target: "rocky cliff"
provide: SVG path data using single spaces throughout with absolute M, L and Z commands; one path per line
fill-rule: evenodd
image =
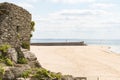
M 36 68 L 37 69 L 33 71 L 36 72 L 38 67 L 39 68 L 42 69 L 42 68 L 37 59 L 35 55 L 29 51 L 30 38 L 33 25 L 32 26 L 33 22 L 31 20 L 31 14 L 29 12 L 22 8 L 18 6 L 11 3 L 10 3 L 4 2 L 6 3 L 0 3 L 0 80 L 16 80 L 20 77 L 26 78 L 29 76 L 26 76 L 25 72 L 28 70 L 31 70 Z M 32 70 L 31 73 L 32 75 Z M 28 75 L 28 73 L 26 74 Z
M 20 45 L 23 45 L 21 44 L 26 42 L 28 44 L 30 43 L 30 39 L 31 27 L 31 14 L 27 11 L 21 7 L 18 6 L 10 3 L 4 2 L 6 3 L 0 3 L 0 45 L 5 43 L 9 44 L 13 47 L 20 47 Z

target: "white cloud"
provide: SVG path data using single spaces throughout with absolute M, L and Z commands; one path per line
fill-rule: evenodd
M 68 16 L 86 16 L 99 15 L 106 15 L 107 13 L 107 15 L 111 13 L 108 12 L 103 10 L 99 10 L 95 9 L 97 10 L 87 9 L 82 9 L 84 10 L 78 9 L 74 9 L 66 10 L 67 9 L 63 10 L 50 14 L 51 15 L 55 16 L 55 15 Z
M 117 15 L 114 13 L 103 10 L 93 9 L 95 10 L 89 9 L 82 9 L 84 10 L 76 9 L 68 9 L 64 10 L 66 9 L 52 13 L 45 17 L 41 17 L 40 19 L 41 20 L 37 22 L 40 23 L 36 25 L 40 27 L 37 27 L 38 32 L 37 30 L 35 34 L 37 36 L 33 38 L 37 38 L 39 35 L 39 38 L 92 38 L 90 39 L 95 38 L 117 38 L 119 35 L 119 30 L 120 28 L 117 26 L 120 26 L 120 18 L 117 16 L 120 16 L 120 15 Z M 109 35 L 112 33 L 114 33 L 114 36 Z M 90 35 L 91 33 L 91 37 Z M 117 37 L 114 37 L 115 36 Z
M 72 9 L 70 10 L 63 10 L 53 13 L 49 14 L 49 16 L 43 20 L 45 21 L 45 19 L 50 22 L 58 24 L 59 22 L 59 24 L 63 24 L 62 26 L 68 25 L 70 26 L 74 26 L 78 25 L 76 26 L 93 27 L 102 27 L 100 26 L 105 27 L 103 26 L 101 25 L 107 25 L 102 23 L 111 23 L 111 22 L 113 23 L 117 21 L 118 21 L 118 19 L 114 19 L 114 20 L 112 19 L 116 16 L 113 16 L 111 19 L 111 17 L 113 14 L 109 12 L 102 10 L 96 10 L 86 9 L 82 10 L 76 9 Z
M 116 6 L 116 4 L 110 3 L 92 3 L 94 4 L 90 7 L 95 8 L 104 8 L 102 9 L 107 8 L 111 8 Z
M 50 0 L 55 3 L 60 3 L 71 4 L 84 3 L 89 2 L 87 3 L 92 2 L 94 2 L 96 0 Z
M 114 13 L 103 10 L 99 10 L 83 9 L 85 10 L 75 9 L 64 10 L 66 9 L 59 11 L 52 13 L 51 12 L 48 16 L 44 17 L 41 17 L 40 20 L 42 26 L 47 26 L 51 27 L 53 26 L 58 28 L 73 27 L 97 27 L 97 28 L 102 27 L 107 27 L 111 25 L 120 25 L 120 18 L 117 16 L 120 16 L 120 15 L 117 15 Z

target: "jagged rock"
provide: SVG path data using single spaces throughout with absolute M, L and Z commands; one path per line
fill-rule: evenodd
M 61 80 L 74 80 L 73 76 L 69 75 L 64 75 L 66 76 L 63 76 Z
M 85 77 L 75 77 L 74 80 L 87 80 L 87 78 Z
M 34 78 L 29 79 L 32 80 L 38 80 L 40 79 Z
M 15 77 L 13 73 L 12 73 L 10 69 L 8 70 L 6 70 L 4 76 L 3 75 L 3 80 L 13 80 Z
M 29 78 L 18 78 L 15 80 L 32 80 Z
M 18 67 L 11 67 L 5 71 L 5 73 L 3 77 L 3 80 L 14 80 L 19 77 L 20 77 L 23 72 L 24 71 L 31 69 L 30 66 L 26 65 L 22 65 Z M 25 80 L 27 80 L 23 78 L 23 79 L 20 78 L 20 80 Z
M 31 69 L 32 68 L 28 65 L 21 65 L 21 67 L 18 67 L 10 68 L 11 72 L 14 74 L 15 78 L 21 77 L 20 76 L 23 72 L 23 71 Z
M 2 52 L 0 50 L 0 55 L 2 55 Z
M 37 57 L 31 52 L 26 49 L 23 49 L 21 50 L 23 53 L 24 58 L 29 59 L 27 60 L 31 61 L 37 60 Z
M 15 80 L 27 80 L 23 78 L 22 78 L 18 78 Z
M 51 79 L 54 80 L 62 80 L 60 79 L 54 78 L 56 79 Z
M 16 50 L 14 48 L 10 48 L 9 50 L 8 48 L 8 53 L 7 57 L 16 63 L 17 63 L 18 56 Z
M 34 61 L 32 61 L 28 62 L 28 65 L 32 68 L 38 68 L 42 67 L 38 61 L 36 60 Z

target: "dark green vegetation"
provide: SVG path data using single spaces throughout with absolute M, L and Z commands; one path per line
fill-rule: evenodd
M 22 42 L 21 48 L 22 46 L 22 48 L 30 50 L 30 43 L 28 42 Z
M 5 61 L 6 65 L 9 66 L 13 66 L 13 62 L 8 58 L 6 58 Z
M 4 63 L 8 66 L 13 66 L 13 62 L 8 58 L 3 58 L 5 57 L 0 56 L 1 60 L 0 58 L 0 63 Z
M 33 21 L 31 21 L 31 31 L 35 31 L 34 25 L 35 27 L 35 22 Z
M 30 77 L 40 80 L 45 80 L 50 79 L 50 80 L 54 79 L 58 79 L 57 80 L 62 78 L 62 74 L 61 73 L 57 73 L 51 72 L 43 68 L 32 68 L 34 69 L 24 71 L 21 75 L 21 77 L 26 78 Z
M 7 53 L 9 48 L 11 48 L 11 46 L 7 44 L 3 44 L 5 45 L 1 45 L 0 48 L 0 54 L 1 52 L 0 57 L 0 63 L 4 63 L 8 66 L 13 66 L 14 64 L 14 62 L 10 59 L 8 57 L 8 53 Z M 19 64 L 27 64 L 27 59 L 23 57 L 19 56 L 18 61 Z M 19 52 L 19 54 L 20 54 L 20 53 Z
M 28 62 L 26 58 L 19 58 L 18 61 L 19 64 L 27 64 L 27 62 Z
M 3 76 L 5 72 L 4 68 L 0 66 L 0 80 L 2 80 L 2 76 Z
M 11 46 L 7 44 L 2 45 L 0 47 L 0 51 L 4 53 L 6 53 L 9 48 L 11 48 Z
M 35 30 L 35 26 L 34 28 L 35 25 L 35 22 L 33 21 L 31 21 L 31 30 L 30 39 L 32 36 L 32 32 L 36 31 Z
M 12 63 L 11 59 L 7 58 L 7 52 L 10 47 L 11 49 L 11 46 L 7 44 L 3 44 L 5 45 L 1 45 L 0 48 L 0 53 L 1 51 L 0 58 L 0 63 L 4 63 L 8 66 L 13 66 L 13 61 Z

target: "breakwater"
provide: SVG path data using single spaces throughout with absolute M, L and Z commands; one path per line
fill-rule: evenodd
M 42 46 L 85 46 L 86 44 L 85 45 L 84 41 L 80 42 L 53 42 L 47 43 L 49 42 L 45 43 L 31 43 L 31 45 Z

